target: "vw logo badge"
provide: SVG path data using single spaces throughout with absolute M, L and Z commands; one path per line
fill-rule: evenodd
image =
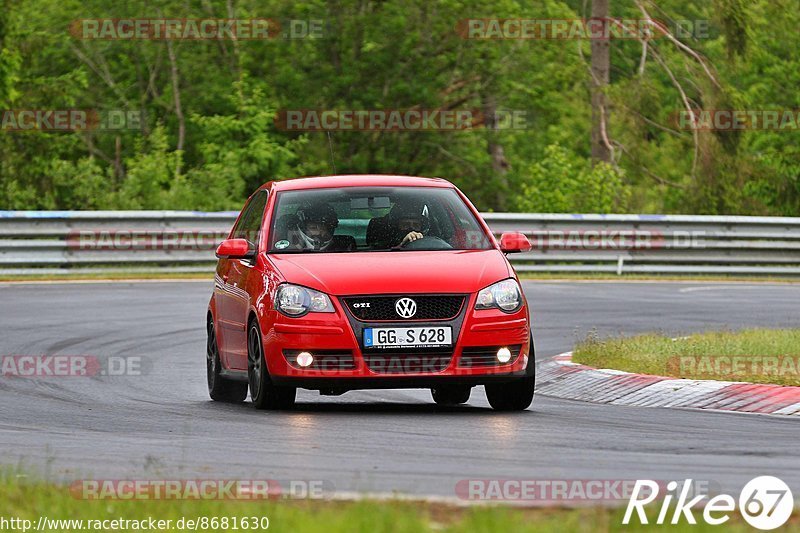
M 407 319 L 411 318 L 415 315 L 417 310 L 417 306 L 415 301 L 409 298 L 402 298 L 396 301 L 395 306 L 396 313 L 402 318 L 406 318 Z

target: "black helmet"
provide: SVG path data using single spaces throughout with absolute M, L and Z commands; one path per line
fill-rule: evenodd
M 299 221 L 298 226 L 306 248 L 321 250 L 326 248 L 333 241 L 333 232 L 339 223 L 338 216 L 332 206 L 324 202 L 319 202 L 315 203 L 308 203 L 304 205 L 297 211 L 296 215 Z M 315 222 L 328 227 L 331 236 L 325 240 L 308 235 L 307 226 L 308 222 Z
M 296 214 L 299 220 L 301 229 L 305 229 L 306 222 L 318 222 L 331 228 L 331 231 L 337 227 L 339 222 L 337 213 L 328 203 L 322 202 L 316 203 L 308 203 L 304 205 L 298 210 Z

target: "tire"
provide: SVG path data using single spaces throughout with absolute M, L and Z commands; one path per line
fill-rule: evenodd
M 528 408 L 532 403 L 535 391 L 535 355 L 533 341 L 531 340 L 528 364 L 528 368 L 526 368 L 526 376 L 512 382 L 497 384 L 486 384 L 485 388 L 487 399 L 492 408 L 498 411 L 522 411 Z
M 213 319 L 209 316 L 207 327 L 207 377 L 209 394 L 212 400 L 216 401 L 232 403 L 241 403 L 246 399 L 248 390 L 247 383 L 244 382 L 227 379 L 221 375 L 222 366 L 221 364 Z
M 248 381 L 251 399 L 255 408 L 261 410 L 279 410 L 292 408 L 296 398 L 296 387 L 283 387 L 274 385 L 270 379 L 264 355 L 262 337 L 257 321 L 251 321 L 248 332 Z
M 526 377 L 509 383 L 486 385 L 485 388 L 488 401 L 492 408 L 498 411 L 521 411 L 526 409 L 531 405 L 534 395 L 535 379 L 531 377 Z
M 443 385 L 445 386 L 436 387 L 431 389 L 432 396 L 435 403 L 441 405 L 457 405 L 466 403 L 469 399 L 471 392 L 471 386 L 449 385 Z

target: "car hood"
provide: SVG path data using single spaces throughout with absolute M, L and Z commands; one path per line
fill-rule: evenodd
M 414 293 L 471 293 L 512 275 L 507 262 L 501 251 L 493 250 L 372 252 L 289 254 L 270 254 L 269 258 L 287 281 L 338 296 L 347 295 Z

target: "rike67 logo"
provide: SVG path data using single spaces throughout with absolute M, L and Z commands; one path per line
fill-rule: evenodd
M 708 525 L 722 525 L 730 519 L 730 515 L 737 507 L 744 520 L 751 526 L 760 530 L 773 530 L 785 524 L 792 515 L 794 504 L 792 492 L 786 483 L 777 477 L 769 476 L 760 476 L 748 482 L 741 491 L 737 502 L 732 495 L 722 494 L 711 497 L 701 494 L 692 497 L 693 481 L 687 478 L 681 487 L 677 481 L 668 482 L 659 513 L 654 524 L 662 525 L 668 523 L 675 525 L 680 523 L 684 518 L 687 524 L 697 524 L 693 509 L 703 501 L 702 518 Z M 622 523 L 626 525 L 630 524 L 635 510 L 639 523 L 649 524 L 645 508 L 659 497 L 660 484 L 650 480 L 637 480 L 628 504 Z M 678 495 L 672 510 L 674 495 Z

